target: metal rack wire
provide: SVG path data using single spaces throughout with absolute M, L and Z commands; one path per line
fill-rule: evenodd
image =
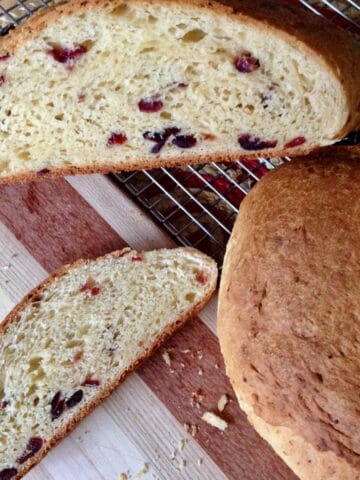
M 127 173 L 113 174 L 112 177 L 117 184 L 126 191 L 174 237 L 179 244 L 194 246 L 210 254 L 221 266 L 227 241 L 241 202 L 255 183 L 268 171 L 289 158 L 276 158 L 268 160 L 261 158 L 257 160 L 246 160 L 234 162 L 230 164 L 200 164 L 184 168 L 160 169 Z M 353 0 L 322 0 L 314 1 L 298 0 L 299 8 L 304 7 L 350 31 L 360 39 L 360 2 Z M 40 8 L 52 4 L 51 0 L 0 0 L 0 34 L 4 35 L 13 27 Z M 355 134 L 347 140 L 352 143 L 360 142 L 359 134 Z

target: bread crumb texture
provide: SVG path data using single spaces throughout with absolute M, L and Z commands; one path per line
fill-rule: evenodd
M 193 311 L 198 309 L 215 288 L 217 273 L 215 262 L 205 255 L 189 248 L 138 253 L 130 250 L 123 254 L 112 254 L 93 261 L 79 262 L 33 291 L 27 299 L 8 316 L 0 338 L 0 478 L 11 478 L 39 452 L 46 450 L 52 439 L 73 425 L 81 412 L 95 400 L 99 400 L 116 385 L 126 371 L 131 368 Z M 196 280 L 200 272 L 206 279 L 205 284 Z
M 196 0 L 192 3 L 129 1 L 69 2 L 39 16 L 0 43 L 0 143 L 0 178 L 28 171 L 43 177 L 53 169 L 89 168 L 136 168 L 137 162 L 146 159 L 148 166 L 157 157 L 180 160 L 183 155 L 206 155 L 217 154 L 248 155 L 250 151 L 289 151 L 333 143 L 344 134 L 359 112 L 352 112 L 349 91 L 355 96 L 353 104 L 358 104 L 360 71 L 356 60 L 356 47 L 336 30 L 326 36 L 326 23 L 277 2 L 260 2 L 255 6 L 264 18 L 272 18 L 274 7 L 279 16 L 286 16 L 289 27 L 287 32 L 251 17 L 257 15 L 242 2 L 238 4 L 247 14 L 235 14 L 219 4 L 209 7 Z M 311 42 L 305 28 L 314 22 L 313 31 L 320 32 L 318 42 Z M 325 48 L 332 38 L 337 47 Z M 349 61 L 347 51 L 352 53 L 354 61 Z M 344 47 L 338 55 L 338 44 Z

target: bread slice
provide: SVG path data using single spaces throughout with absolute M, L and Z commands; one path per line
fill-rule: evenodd
M 36 288 L 10 313 L 1 326 L 0 345 L 0 480 L 18 479 L 44 456 L 52 446 L 68 432 L 122 381 L 140 362 L 146 358 L 172 333 L 188 319 L 197 313 L 210 297 L 216 286 L 217 270 L 215 262 L 192 247 L 139 253 L 129 249 L 118 251 L 92 261 L 82 260 L 61 269 Z
M 305 153 L 316 147 L 333 143 L 360 125 L 360 49 L 350 36 L 318 17 L 284 1 L 254 0 L 220 2 L 197 0 L 76 0 L 41 11 L 0 41 L 0 144 L 0 181 L 4 182 L 73 173 L 118 171 L 210 161 L 231 161 L 244 157 Z
M 356 149 L 326 149 L 319 155 L 290 162 L 267 174 L 254 188 L 243 202 L 228 245 L 219 295 L 218 332 L 227 371 L 241 406 L 256 429 L 302 480 L 360 480 L 359 400 L 360 396 L 360 282 L 360 196 L 360 151 Z

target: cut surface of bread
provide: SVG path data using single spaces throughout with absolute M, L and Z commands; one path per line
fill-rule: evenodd
M 10 313 L 1 326 L 0 343 L 0 480 L 18 479 L 45 455 L 48 450 L 71 429 L 122 381 L 126 374 L 132 370 L 192 315 L 196 314 L 210 297 L 216 286 L 217 270 L 215 262 L 192 247 L 138 253 L 129 249 L 113 253 L 92 261 L 79 261 L 58 271 L 33 291 Z
M 0 41 L 0 181 L 22 180 L 69 173 L 135 169 L 207 161 L 231 161 L 243 156 L 271 155 L 305 153 L 316 147 L 333 143 L 360 125 L 360 50 L 351 37 L 317 16 L 282 1 L 246 0 L 235 2 L 171 1 L 76 0 L 41 11 Z
M 242 204 L 227 248 L 219 298 L 218 332 L 227 370 L 240 404 L 257 430 L 302 480 L 360 480 L 359 400 L 360 396 L 360 282 L 360 199 L 359 195 L 360 183 L 359 149 L 350 149 L 330 148 L 315 156 L 290 162 L 267 174 L 254 188 Z

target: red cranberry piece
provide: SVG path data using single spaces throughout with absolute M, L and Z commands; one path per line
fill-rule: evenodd
M 184 83 L 180 82 L 182 83 L 178 83 L 178 88 L 187 88 L 188 86 L 188 84 Z
M 93 296 L 95 296 L 99 294 L 100 292 L 100 287 L 96 286 L 93 282 L 87 282 L 80 288 L 80 292 L 88 292 Z
M 260 63 L 258 59 L 254 57 L 249 53 L 245 53 L 245 54 L 236 57 L 234 63 L 235 68 L 240 72 L 243 73 L 250 73 L 256 70 L 260 67 Z
M 148 131 L 143 134 L 143 139 L 144 137 L 147 141 L 148 140 L 158 143 L 163 141 L 163 137 L 161 133 Z
M 1 408 L 4 409 L 9 405 L 9 402 L 5 400 L 4 399 L 1 403 Z
M 59 63 L 67 64 L 71 63 L 75 60 L 83 55 L 87 52 L 87 48 L 84 46 L 78 46 L 73 49 L 67 48 L 55 47 L 52 49 L 50 49 L 46 52 L 49 54 Z
M 196 281 L 201 284 L 203 285 L 206 284 L 207 280 L 207 278 L 204 273 L 205 272 L 199 272 L 196 276 Z
M 77 351 L 73 357 L 72 361 L 75 363 L 81 360 L 83 356 L 83 351 L 78 351 L 78 353 Z
M 26 449 L 22 456 L 17 459 L 18 464 L 22 464 L 24 463 L 38 452 L 41 448 L 43 444 L 43 440 L 41 438 L 37 437 L 32 437 L 28 442 Z
M 100 385 L 100 381 L 98 379 L 94 379 L 90 377 L 87 377 L 82 384 L 82 386 L 98 386 Z
M 52 421 L 60 417 L 62 414 L 64 410 L 65 406 L 65 400 L 61 398 L 61 391 L 58 391 L 54 396 L 51 402 L 51 419 Z
M 131 259 L 132 262 L 141 262 L 143 260 L 141 256 L 137 255 L 139 256 L 133 256 Z
M 6 468 L 0 471 L 0 480 L 9 480 L 16 476 L 18 472 L 16 468 Z
M 5 81 L 5 79 L 4 75 L 0 75 L 0 87 L 4 85 Z
M 290 148 L 299 146 L 305 143 L 306 142 L 306 138 L 301 136 L 295 138 L 283 146 L 286 148 Z
M 167 140 L 171 135 L 175 135 L 181 131 L 182 130 L 176 127 L 167 127 L 169 128 L 165 128 L 164 133 L 163 133 Z
M 203 137 L 205 141 L 206 140 L 212 141 L 216 139 L 216 136 L 212 134 L 206 133 L 206 135 L 205 133 Z
M 171 135 L 175 135 L 180 132 L 180 129 L 176 127 L 167 127 L 169 128 L 165 128 L 162 132 L 152 132 L 148 131 L 143 134 L 143 137 L 147 140 L 149 140 L 154 142 L 157 144 L 151 149 L 151 153 L 155 153 L 153 154 L 159 153 L 162 148 L 166 143 L 168 139 Z
M 92 285 L 90 283 L 86 282 L 82 287 L 81 285 L 80 292 L 85 292 L 91 289 L 92 287 Z
M 72 408 L 76 405 L 82 400 L 83 396 L 83 391 L 81 390 L 77 390 L 72 396 L 67 399 L 65 403 L 67 408 Z
M 40 177 L 42 177 L 46 175 L 50 172 L 50 169 L 46 168 L 43 169 L 37 172 L 37 176 Z
M 196 138 L 192 135 L 177 135 L 172 141 L 173 144 L 180 148 L 186 149 L 187 148 L 191 148 L 195 146 L 197 142 Z
M 153 96 L 155 97 L 149 97 L 141 100 L 138 104 L 139 110 L 143 112 L 150 113 L 154 113 L 159 111 L 163 108 L 163 104 L 162 100 L 157 96 Z
M 120 145 L 124 144 L 127 140 L 127 138 L 126 134 L 119 132 L 113 132 L 109 137 L 107 140 L 107 145 L 108 147 L 112 147 L 116 145 Z
M 276 140 L 272 141 L 268 141 L 262 140 L 258 137 L 254 136 L 250 134 L 244 134 L 240 136 L 239 135 L 238 141 L 242 148 L 246 150 L 260 150 L 268 148 L 273 148 L 277 145 L 277 141 Z
M 3 61 L 5 61 L 9 59 L 10 58 L 10 54 L 8 52 L 7 54 L 0 56 L 0 62 Z

